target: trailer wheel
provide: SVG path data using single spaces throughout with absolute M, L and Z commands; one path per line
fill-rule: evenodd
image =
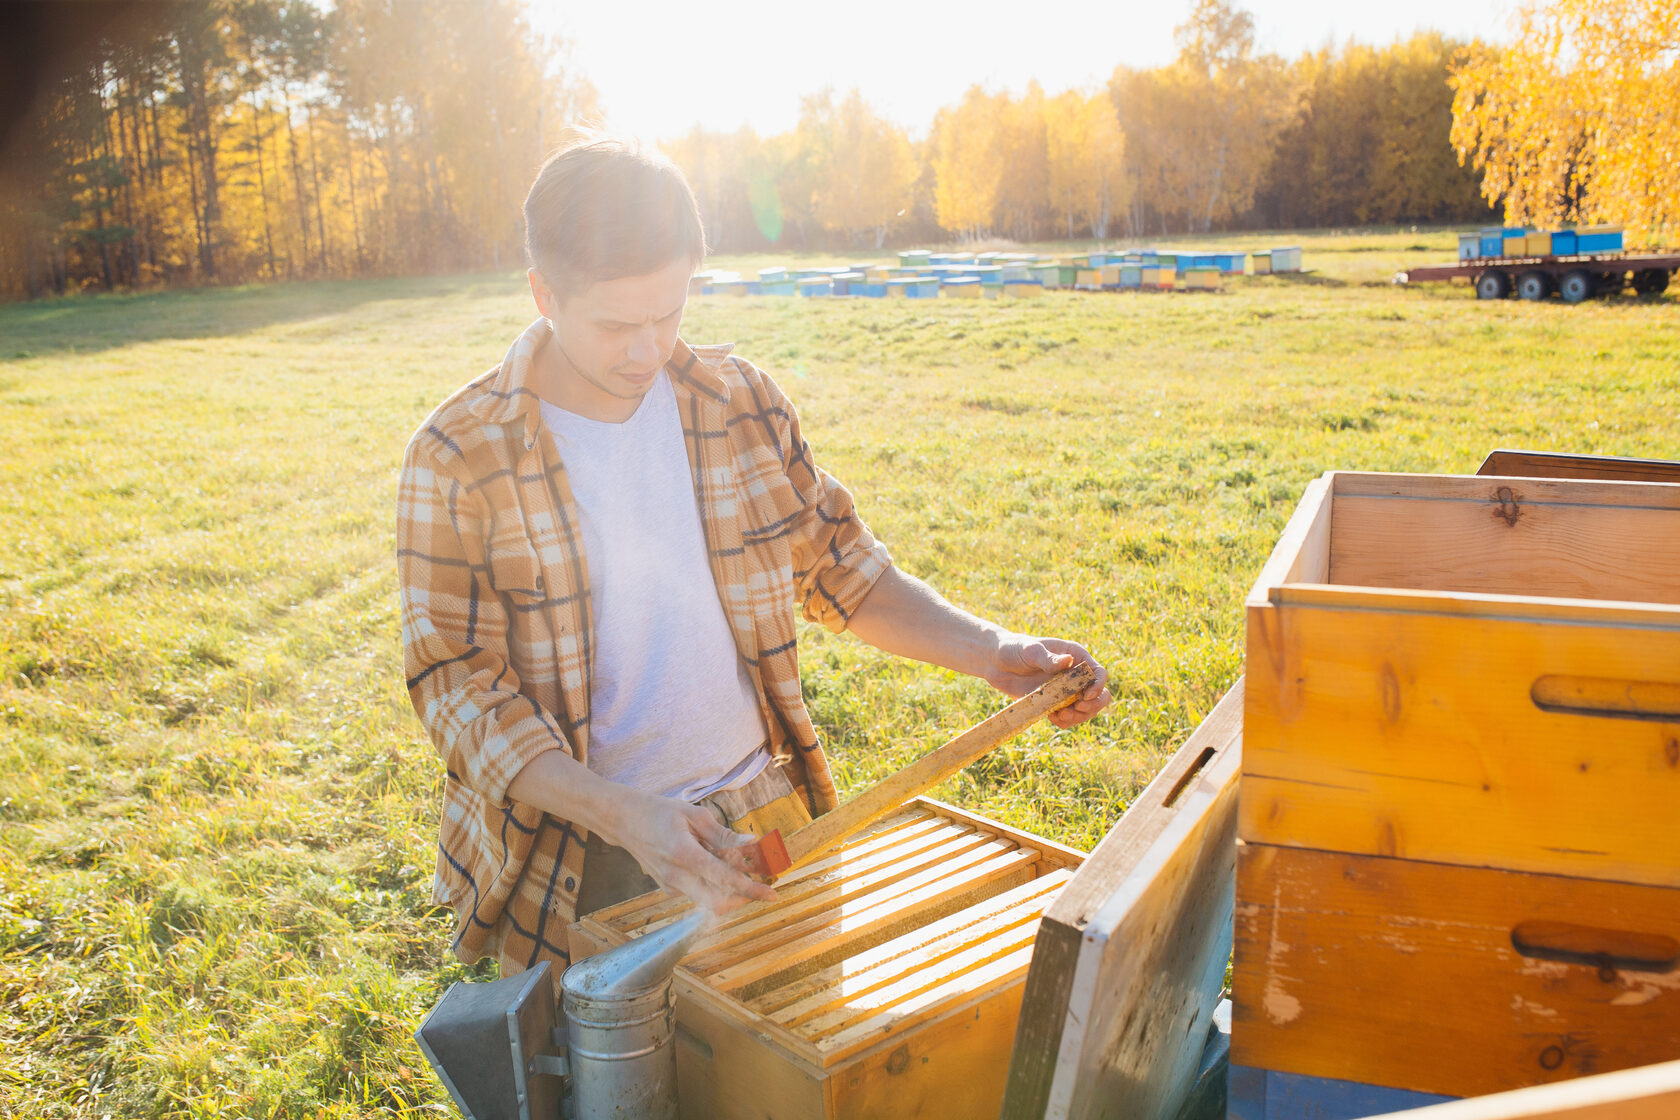
M 1559 289 L 1562 299 L 1568 304 L 1579 304 L 1594 295 L 1596 287 L 1593 277 L 1584 270 L 1576 269 L 1565 274 L 1560 281 Z
M 1479 299 L 1488 300 L 1503 299 L 1509 295 L 1511 286 L 1509 276 L 1501 270 L 1491 269 L 1480 274 L 1476 280 L 1476 292 Z
M 1550 294 L 1551 286 L 1550 278 L 1546 273 L 1536 270 L 1532 270 L 1522 273 L 1517 282 L 1517 291 L 1522 300 L 1533 301 L 1544 300 Z
M 1637 294 L 1648 296 L 1660 295 L 1668 287 L 1669 277 L 1668 271 L 1661 269 L 1648 269 L 1638 271 L 1633 274 L 1633 285 Z

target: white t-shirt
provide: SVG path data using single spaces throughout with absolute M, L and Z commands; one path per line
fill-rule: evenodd
M 769 760 L 765 726 L 756 694 L 717 595 L 674 391 L 662 370 L 632 417 L 623 423 L 593 421 L 545 402 L 540 409 L 561 457 L 577 507 L 589 578 L 594 629 L 589 767 L 604 777 L 641 790 L 692 802 L 718 789 L 734 788 L 751 780 Z

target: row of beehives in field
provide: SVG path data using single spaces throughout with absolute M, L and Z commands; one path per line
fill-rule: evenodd
M 1579 256 L 1622 252 L 1624 248 L 1624 227 L 1613 225 L 1600 225 L 1575 229 L 1545 231 L 1522 227 L 1487 227 L 1476 233 L 1459 235 L 1458 259 L 1465 261 Z
M 705 270 L 695 275 L 694 294 L 754 295 L 823 297 L 986 298 L 1035 295 L 1045 290 L 1117 291 L 1218 290 L 1225 278 L 1243 276 L 1251 258 L 1253 275 L 1301 271 L 1301 249 L 1292 247 L 1252 252 L 1216 250 L 1198 251 L 1142 249 L 1091 253 L 1059 258 L 1017 253 L 937 253 L 925 250 L 904 251 L 893 266 L 874 263 L 808 268 L 765 267 L 752 280 L 727 270 Z

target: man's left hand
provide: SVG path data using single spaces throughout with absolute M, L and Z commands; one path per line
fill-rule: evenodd
M 1040 638 L 1005 632 L 999 636 L 998 645 L 990 667 L 982 676 L 994 687 L 1012 697 L 1022 696 L 1041 686 L 1053 676 L 1081 661 L 1091 664 L 1095 672 L 1095 680 L 1074 703 L 1058 710 L 1048 717 L 1058 728 L 1066 729 L 1078 725 L 1106 707 L 1111 699 L 1107 684 L 1107 672 L 1082 646 L 1074 642 L 1053 638 Z

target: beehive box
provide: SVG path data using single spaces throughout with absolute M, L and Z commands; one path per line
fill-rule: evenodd
M 1581 228 L 1577 230 L 1577 251 L 1581 253 L 1596 253 L 1619 252 L 1624 249 L 1624 232 L 1621 226 L 1601 225 Z
M 1002 1102 L 1019 1007 L 1041 914 L 1084 857 L 1081 853 L 931 800 L 919 799 L 833 854 L 791 872 L 777 882 L 778 901 L 752 904 L 733 914 L 686 958 L 676 975 L 679 1085 L 683 1116 L 744 1120 L 898 1116 L 995 1116 Z M 659 892 L 596 913 L 571 927 L 574 960 L 659 927 L 689 907 Z
M 1332 473 L 1312 484 L 1250 596 L 1231 1057 L 1234 1065 L 1454 1096 L 1467 1096 L 1660 1061 L 1680 1053 L 1680 670 L 1680 485 L 1525 478 Z

